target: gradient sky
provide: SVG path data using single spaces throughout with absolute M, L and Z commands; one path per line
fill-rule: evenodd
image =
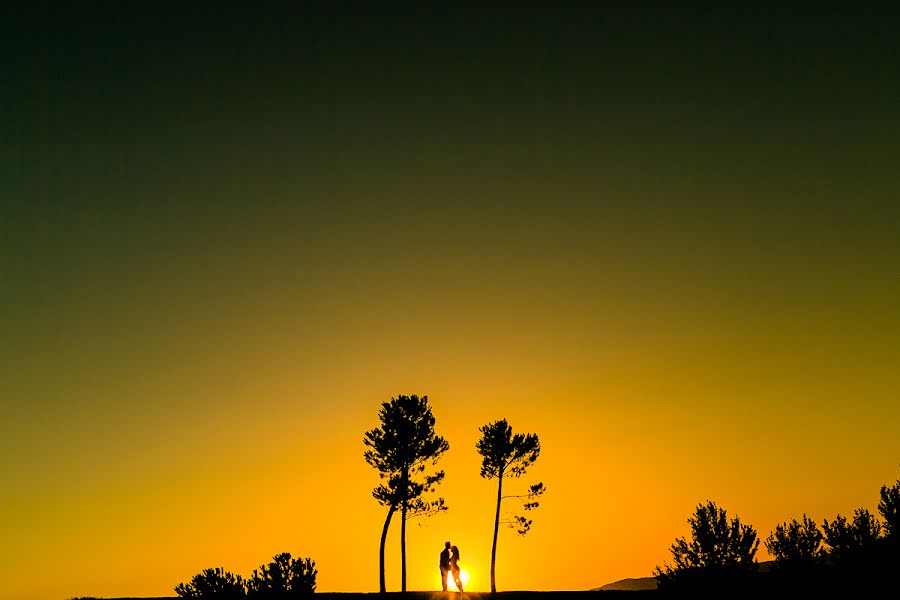
M 664 561 L 696 503 L 712 498 L 766 535 L 778 522 L 807 513 L 818 521 L 877 503 L 878 488 L 900 475 L 900 14 L 877 4 L 718 7 L 694 2 L 488 5 L 319 2 L 292 9 L 123 7 L 3 9 L 0 75 L 0 599 L 37 600 L 75 596 L 160 596 L 205 567 L 221 566 L 244 575 L 282 550 L 318 561 L 320 591 L 377 591 L 377 549 L 385 511 L 369 496 L 378 476 L 363 460 L 363 432 L 377 425 L 378 404 L 398 394 L 427 394 L 450 449 L 443 462 L 448 513 L 407 531 L 411 590 L 438 587 L 437 556 L 446 538 L 458 543 L 474 589 L 487 589 L 495 484 L 478 478 L 477 427 L 498 418 L 541 436 L 543 455 L 519 487 L 540 479 L 550 488 L 528 537 L 501 530 L 498 554 L 499 589 L 583 589 L 647 574 Z M 388 551 L 388 589 L 399 588 L 398 521 Z

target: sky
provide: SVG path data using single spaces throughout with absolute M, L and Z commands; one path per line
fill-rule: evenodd
M 487 590 L 496 483 L 479 478 L 478 427 L 498 418 L 541 438 L 542 456 L 510 492 L 541 480 L 548 488 L 528 536 L 500 530 L 496 584 L 499 589 L 588 589 L 623 578 L 651 575 L 699 502 L 711 499 L 765 536 L 779 523 L 806 513 L 817 521 L 877 505 L 879 487 L 900 478 L 900 52 L 897 8 L 870 4 L 572 3 L 308 3 L 293 6 L 122 6 L 3 8 L 0 74 L 0 599 L 34 600 L 78 596 L 163 596 L 204 568 L 220 566 L 245 576 L 280 551 L 316 560 L 319 591 L 378 591 L 378 542 L 386 511 L 371 498 L 378 474 L 363 461 L 363 432 L 377 426 L 378 406 L 398 394 L 427 395 L 449 450 L 438 466 L 448 473 L 439 491 L 451 510 L 408 527 L 409 588 L 438 589 L 437 557 L 446 539 L 457 544 L 473 590 Z M 388 538 L 387 589 L 399 589 L 399 521 Z

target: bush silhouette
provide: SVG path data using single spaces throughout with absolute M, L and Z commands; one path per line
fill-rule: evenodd
M 725 512 L 712 502 L 699 505 L 689 521 L 691 528 L 691 539 L 679 538 L 670 548 L 675 562 L 674 566 L 657 567 L 654 573 L 661 590 L 691 597 L 731 598 L 740 596 L 782 598 L 807 597 L 831 597 L 837 593 L 849 598 L 864 597 L 896 597 L 900 586 L 900 527 L 897 520 L 900 509 L 900 479 L 892 485 L 881 487 L 878 511 L 884 520 L 883 524 L 867 509 L 857 509 L 849 519 L 839 514 L 831 521 L 825 520 L 821 528 L 804 513 L 801 522 L 795 519 L 778 525 L 765 541 L 766 547 L 775 559 L 775 569 L 770 573 L 758 573 L 754 556 L 759 543 L 752 527 L 740 523 L 739 519 L 728 520 Z
M 771 555 L 775 558 L 776 564 L 779 568 L 806 568 L 811 567 L 819 563 L 823 555 L 822 543 L 823 535 L 814 521 L 804 514 L 800 523 L 795 518 L 791 522 L 777 525 L 775 531 L 771 533 L 765 542 L 765 546 Z
M 254 570 L 253 575 L 246 583 L 249 598 L 262 600 L 270 598 L 292 598 L 310 596 L 315 592 L 317 571 L 315 567 L 315 562 L 309 558 L 301 559 L 293 559 L 290 553 L 282 553 L 273 557 L 273 561 Z
M 878 506 L 878 510 L 884 521 L 884 528 L 885 536 L 895 547 L 900 545 L 900 479 L 890 487 L 882 486 L 880 492 L 880 500 Z
M 831 547 L 831 554 L 840 559 L 849 559 L 861 556 L 873 549 L 881 531 L 881 524 L 867 509 L 857 509 L 854 513 L 853 521 L 849 521 L 839 513 L 830 524 L 826 518 L 823 525 L 825 542 Z
M 205 570 L 201 573 L 194 575 L 189 583 L 180 583 L 174 588 L 179 597 L 188 598 L 211 598 L 224 600 L 237 599 L 242 599 L 246 597 L 246 590 L 245 583 L 242 578 L 221 568 L 209 569 Z
M 749 525 L 743 525 L 738 517 L 729 520 L 725 510 L 718 507 L 711 500 L 704 504 L 699 504 L 688 521 L 691 528 L 691 539 L 678 538 L 670 548 L 675 564 L 673 568 L 667 564 L 654 570 L 660 589 L 675 589 L 687 591 L 722 591 L 726 589 L 740 589 L 747 591 L 750 587 L 750 577 L 756 573 L 757 567 L 755 556 L 759 543 L 755 529 Z
M 249 580 L 245 580 L 238 576 L 221 568 L 207 569 L 194 576 L 188 584 L 180 583 L 174 588 L 177 595 L 184 598 L 227 600 L 291 598 L 308 597 L 315 592 L 317 571 L 311 558 L 293 559 L 289 553 L 275 555 L 272 562 L 257 569 Z

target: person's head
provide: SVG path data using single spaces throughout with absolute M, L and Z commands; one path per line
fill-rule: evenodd
M 450 549 L 451 547 L 451 542 L 447 541 L 445 543 L 445 547 L 446 549 Z
M 457 546 L 453 545 L 451 548 L 451 550 L 453 553 L 458 555 L 459 554 L 459 550 Z

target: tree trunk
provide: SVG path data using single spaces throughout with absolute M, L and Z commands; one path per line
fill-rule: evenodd
M 380 580 L 380 593 L 386 593 L 385 573 L 385 552 L 386 538 L 393 515 L 396 509 L 395 507 L 391 506 L 389 510 L 384 524 L 380 542 L 379 558 L 380 558 L 379 568 Z
M 406 531 L 407 509 L 408 481 L 408 471 L 404 469 L 403 478 L 403 499 L 401 507 L 402 514 L 401 531 L 401 592 L 407 592 L 407 575 L 406 552 L 406 541 L 405 537 Z
M 496 593 L 495 567 L 500 512 L 502 496 L 502 492 L 503 472 L 501 471 L 498 477 L 498 489 L 496 509 L 493 536 L 492 550 L 491 555 L 491 568 L 490 572 L 491 588 L 491 593 Z

